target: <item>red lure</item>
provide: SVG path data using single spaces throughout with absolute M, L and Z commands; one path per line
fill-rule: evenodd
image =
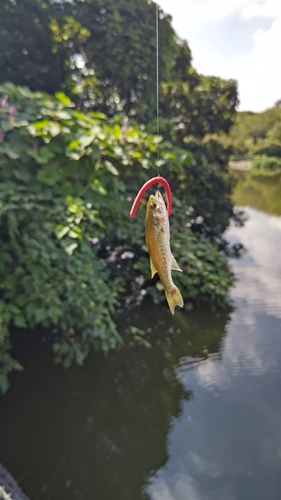
M 135 215 L 138 209 L 140 202 L 148 188 L 155 184 L 157 184 L 161 183 L 163 186 L 165 190 L 167 202 L 167 209 L 168 217 L 170 217 L 172 209 L 172 195 L 170 186 L 167 180 L 161 176 L 157 176 L 157 177 L 152 178 L 145 183 L 141 188 L 136 196 L 136 197 L 131 208 L 130 215 L 132 219 Z

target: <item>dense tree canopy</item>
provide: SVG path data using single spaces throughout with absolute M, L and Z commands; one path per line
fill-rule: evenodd
M 0 43 L 2 48 L 0 56 L 0 83 L 9 80 L 21 85 L 27 85 L 34 90 L 42 90 L 53 93 L 61 88 L 74 93 L 80 103 L 112 113 L 122 110 L 137 112 L 139 117 L 145 119 L 156 109 L 155 91 L 156 74 L 155 53 L 156 46 L 155 27 L 155 5 L 144 0 L 137 2 L 133 0 L 78 0 L 54 2 L 50 0 L 3 0 L 0 5 Z M 168 80 L 176 47 L 176 38 L 171 26 L 170 17 L 161 13 L 159 25 L 159 67 L 161 80 Z
M 193 86 L 187 81 L 172 81 L 163 84 L 163 95 L 162 99 L 163 107 L 163 116 L 169 119 L 173 127 L 172 136 L 176 139 L 182 142 L 186 136 L 193 136 L 202 138 L 207 134 L 212 134 L 220 132 L 228 132 L 233 123 L 235 108 L 238 102 L 236 82 L 232 81 L 226 81 L 213 77 L 209 77 L 197 76 L 197 83 Z M 192 78 L 194 71 L 190 67 L 190 73 Z
M 156 59 L 155 4 L 146 0 L 68 0 L 55 1 L 49 0 L 3 0 L 0 4 L 0 82 L 11 81 L 16 84 L 27 85 L 33 90 L 41 90 L 52 93 L 62 89 L 70 93 L 76 102 L 90 109 L 97 109 L 111 115 L 121 111 L 145 122 L 156 116 Z M 191 52 L 187 42 L 178 39 L 171 26 L 171 18 L 160 10 L 159 29 L 159 72 L 160 82 L 171 82 L 163 86 L 163 115 L 181 124 L 191 122 L 186 132 L 202 136 L 222 129 L 227 131 L 231 124 L 237 97 L 237 90 L 234 82 L 225 82 L 217 78 L 207 78 L 199 77 L 191 64 Z

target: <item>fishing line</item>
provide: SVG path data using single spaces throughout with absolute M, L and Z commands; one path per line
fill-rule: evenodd
M 156 3 L 156 135 L 159 136 L 159 13 L 158 6 Z M 159 141 L 157 144 L 157 158 L 158 176 L 160 176 L 160 167 L 159 163 L 160 151 Z
M 131 219 L 135 216 L 138 209 L 140 203 L 143 197 L 146 192 L 152 185 L 157 184 L 158 186 L 158 190 L 160 190 L 160 185 L 163 186 L 166 194 L 167 206 L 167 213 L 169 218 L 172 210 L 172 194 L 170 186 L 167 180 L 160 176 L 160 144 L 161 143 L 157 142 L 157 177 L 152 178 L 146 182 L 144 184 L 139 191 L 136 196 L 131 208 L 130 215 Z M 156 3 L 156 133 L 159 138 L 159 9 Z

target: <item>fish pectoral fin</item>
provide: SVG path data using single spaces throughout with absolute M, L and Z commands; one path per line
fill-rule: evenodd
M 156 270 L 152 261 L 151 256 L 150 258 L 150 262 L 151 274 L 151 278 L 153 278 L 153 277 L 157 272 L 157 270 Z
M 174 270 L 176 270 L 182 272 L 182 269 L 180 268 L 173 255 L 172 256 L 171 265 L 171 269 Z

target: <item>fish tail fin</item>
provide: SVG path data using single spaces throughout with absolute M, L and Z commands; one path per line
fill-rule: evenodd
M 169 290 L 165 290 L 165 293 L 168 304 L 172 314 L 174 314 L 175 310 L 175 307 L 178 306 L 183 307 L 184 304 L 183 299 L 181 293 L 177 287 L 175 285 L 173 288 L 168 291 Z

